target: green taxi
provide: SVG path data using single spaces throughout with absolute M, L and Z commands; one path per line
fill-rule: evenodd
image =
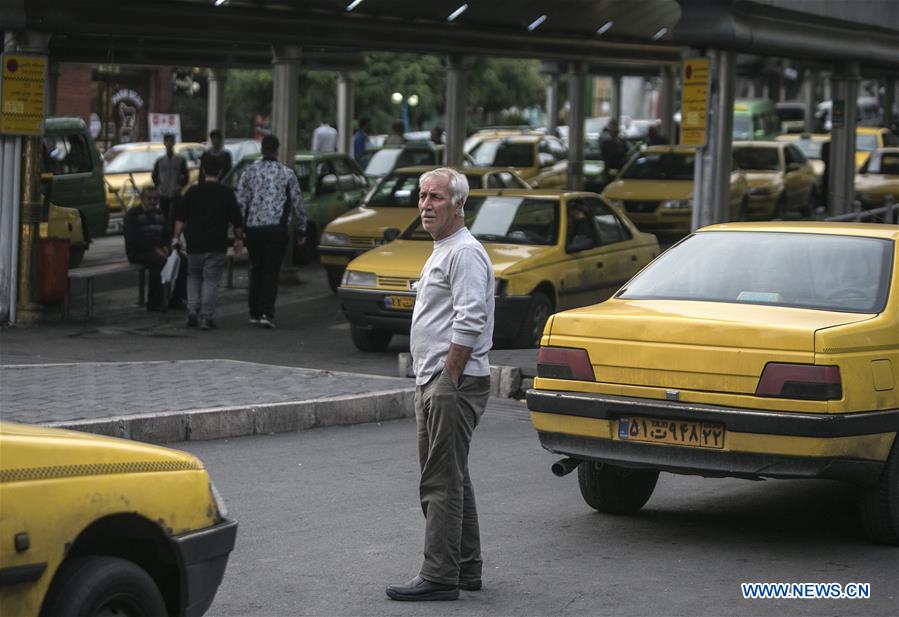
M 556 311 L 604 301 L 660 252 L 656 236 L 640 232 L 620 209 L 610 205 L 595 193 L 577 192 L 512 190 L 508 191 L 473 191 L 465 206 L 466 227 L 484 245 L 492 263 L 496 280 L 494 340 L 521 348 L 536 347 L 549 316 Z M 416 293 L 416 283 L 434 244 L 417 217 L 397 240 L 366 252 L 348 265 L 338 292 L 354 344 L 362 351 L 385 350 L 394 334 L 409 334 Z
M 332 220 L 360 203 L 369 187 L 368 181 L 359 165 L 349 156 L 343 153 L 297 152 L 294 159 L 294 168 L 303 194 L 304 206 L 307 218 L 307 239 L 301 255 L 297 255 L 297 262 L 306 263 L 314 259 L 322 232 Z M 248 167 L 262 158 L 259 154 L 245 157 L 234 166 L 223 178 L 222 183 L 236 191 L 240 177 Z

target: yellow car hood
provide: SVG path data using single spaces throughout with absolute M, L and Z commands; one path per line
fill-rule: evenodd
M 602 194 L 609 199 L 624 200 L 680 200 L 691 199 L 693 192 L 693 182 L 689 180 L 618 180 L 607 186 Z
M 815 334 L 817 330 L 870 319 L 871 315 L 810 310 L 766 305 L 733 304 L 713 302 L 613 299 L 601 304 L 563 312 L 554 316 L 549 333 L 549 346 L 587 348 L 598 381 L 613 384 L 752 394 L 767 362 L 815 363 Z
M 389 228 L 404 230 L 418 217 L 418 208 L 386 206 L 382 207 L 370 207 L 360 206 L 342 215 L 329 223 L 325 230 L 329 232 L 346 234 L 352 236 L 373 237 L 382 238 L 385 230 Z
M 113 465 L 119 467 L 124 464 L 135 471 L 199 470 L 204 468 L 200 460 L 189 454 L 157 446 L 132 441 L 77 432 L 9 422 L 0 422 L 0 469 L 4 475 L 23 469 L 72 467 L 72 475 L 76 475 L 80 466 Z
M 428 241 L 397 240 L 367 252 L 353 260 L 346 268 L 350 270 L 375 273 L 382 276 L 417 278 L 432 251 L 433 243 Z M 554 247 L 545 246 L 494 243 L 483 244 L 493 266 L 495 276 L 506 274 L 512 269 L 519 270 L 526 268 L 529 260 L 540 259 L 552 251 Z
M 746 177 L 748 185 L 753 188 L 764 186 L 769 186 L 774 185 L 778 182 L 779 178 L 778 172 L 768 171 L 754 171 L 750 172 L 746 172 Z
M 108 174 L 104 175 L 105 181 L 115 188 L 123 188 L 129 179 L 129 175 L 133 177 L 135 183 L 138 189 L 152 185 L 152 172 L 135 172 L 130 174 L 126 173 Z

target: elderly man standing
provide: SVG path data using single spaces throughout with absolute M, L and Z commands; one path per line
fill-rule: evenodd
M 464 225 L 464 207 L 469 188 L 465 175 L 448 168 L 440 168 L 421 175 L 419 209 L 423 228 L 434 238 L 434 249 L 422 271 L 413 315 L 410 344 L 416 378 L 415 408 L 421 476 L 420 499 L 426 522 L 423 563 L 419 575 L 405 583 L 389 585 L 385 593 L 394 600 L 456 600 L 461 590 L 480 590 L 482 565 L 477 511 L 468 469 L 468 451 L 473 432 L 485 410 L 490 387 L 488 353 L 492 345 L 494 318 L 494 278 L 491 263 L 485 250 Z

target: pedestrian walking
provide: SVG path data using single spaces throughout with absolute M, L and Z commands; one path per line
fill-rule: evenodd
M 154 186 L 158 189 L 160 197 L 160 207 L 166 219 L 166 234 L 170 236 L 174 222 L 174 207 L 184 187 L 188 184 L 189 176 L 185 158 L 174 152 L 175 136 L 169 132 L 163 136 L 163 142 L 166 152 L 156 160 L 151 175 Z
M 403 145 L 406 141 L 404 134 L 405 126 L 401 120 L 396 120 L 391 127 L 391 133 L 385 138 L 384 145 Z
M 261 142 L 262 159 L 247 168 L 238 182 L 237 197 L 241 210 L 250 262 L 249 321 L 270 329 L 275 327 L 274 317 L 281 263 L 288 243 L 288 225 L 293 211 L 296 227 L 296 243 L 299 247 L 305 243 L 306 219 L 302 195 L 297 178 L 293 170 L 277 161 L 279 141 L 274 135 L 266 135 Z
M 368 140 L 370 129 L 370 119 L 367 117 L 360 119 L 358 128 L 353 137 L 353 157 L 357 162 L 361 162 L 362 157 L 368 146 Z
M 124 236 L 126 253 L 129 262 L 146 266 L 149 270 L 147 304 L 147 310 L 165 312 L 169 305 L 166 300 L 166 290 L 161 278 L 161 272 L 171 251 L 167 241 L 168 237 L 165 231 L 166 219 L 160 207 L 160 195 L 158 189 L 147 186 L 141 192 L 141 203 L 127 211 L 124 218 Z M 179 272 L 171 298 L 183 298 L 185 294 L 185 278 Z
M 337 152 L 338 138 L 338 131 L 330 125 L 326 120 L 322 120 L 320 126 L 315 129 L 313 133 L 311 147 L 312 151 L 324 153 Z
M 421 175 L 419 209 L 422 225 L 434 240 L 433 252 L 425 264 L 420 277 L 411 328 L 410 345 L 416 382 L 414 399 L 421 475 L 419 489 L 421 505 L 425 518 L 424 561 L 418 575 L 405 583 L 388 585 L 385 593 L 394 600 L 456 600 L 460 589 L 476 591 L 482 587 L 482 565 L 478 520 L 474 492 L 467 468 L 471 436 L 486 408 L 490 385 L 488 351 L 492 345 L 494 318 L 494 274 L 486 251 L 464 225 L 464 207 L 469 188 L 465 175 L 448 168 L 439 168 Z
M 200 160 L 199 181 L 204 182 L 208 173 L 207 169 L 209 162 L 213 159 L 217 159 L 219 162 L 220 173 L 218 175 L 220 179 L 225 176 L 232 167 L 233 163 L 231 153 L 224 146 L 224 141 L 222 133 L 219 129 L 214 129 L 209 133 L 210 147 L 203 154 Z
M 188 326 L 203 329 L 212 329 L 216 327 L 214 319 L 220 281 L 226 265 L 226 253 L 229 242 L 228 233 L 229 225 L 234 229 L 234 253 L 239 254 L 243 248 L 243 223 L 234 190 L 219 183 L 222 171 L 220 158 L 212 157 L 206 163 L 206 181 L 190 188 L 176 209 L 175 223 L 172 239 L 173 248 L 179 247 L 182 230 L 185 234 L 188 266 L 187 287 Z

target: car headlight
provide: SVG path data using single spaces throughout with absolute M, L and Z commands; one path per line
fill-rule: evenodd
M 228 509 L 221 495 L 217 489 L 214 483 L 210 480 L 209 486 L 217 509 L 221 518 L 227 517 L 228 513 Z
M 326 231 L 322 234 L 320 244 L 324 245 L 345 246 L 349 245 L 349 236 L 346 234 L 330 232 Z
M 661 202 L 661 206 L 665 209 L 692 209 L 692 199 L 686 199 L 684 200 L 665 200 Z
M 753 187 L 749 189 L 749 195 L 770 195 L 776 192 L 775 187 L 769 186 L 760 186 L 758 187 Z
M 346 270 L 343 278 L 342 285 L 349 286 L 372 287 L 376 287 L 376 275 L 373 273 Z
M 500 278 L 495 278 L 495 296 L 501 296 L 506 293 L 507 285 L 507 280 Z

